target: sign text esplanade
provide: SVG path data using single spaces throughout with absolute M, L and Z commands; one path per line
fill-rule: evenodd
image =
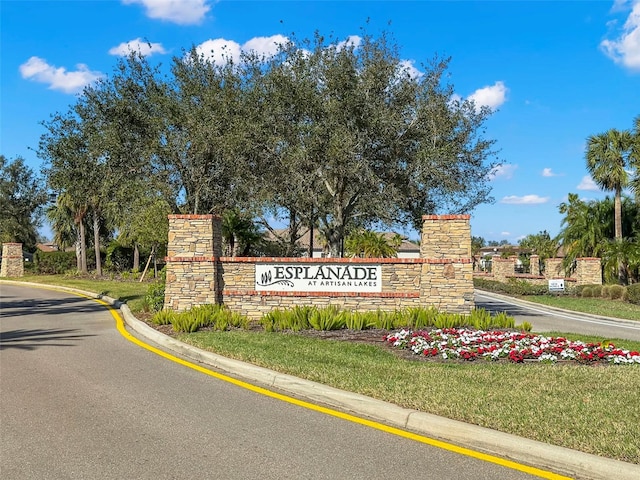
M 276 264 L 257 264 L 255 268 L 255 291 L 323 292 L 382 292 L 382 270 L 379 264 L 367 264 L 363 265 L 351 264 L 309 264 L 280 263 Z

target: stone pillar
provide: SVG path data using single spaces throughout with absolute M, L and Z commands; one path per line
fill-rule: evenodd
M 549 279 L 560 278 L 565 278 L 565 273 L 562 265 L 563 259 L 561 258 L 548 258 L 545 262 L 545 269 L 544 274 L 545 278 Z
M 601 285 L 602 281 L 601 258 L 576 258 L 576 270 L 575 274 L 576 278 L 576 285 Z
M 425 215 L 423 218 L 423 225 L 421 239 L 420 254 L 421 258 L 441 259 L 445 258 L 450 259 L 471 258 L 471 242 L 470 215 Z
M 471 257 L 471 242 L 470 215 L 424 215 L 423 220 L 423 227 L 421 237 L 420 255 L 424 262 L 421 269 L 420 292 L 420 303 L 425 306 L 432 306 L 445 311 L 468 314 L 474 307 L 473 264 Z
M 498 257 L 493 257 L 492 262 L 492 273 L 496 281 L 503 282 L 507 282 L 508 277 L 515 275 L 515 257 L 511 257 L 506 259 Z
M 24 274 L 24 261 L 23 256 L 22 243 L 4 243 L 2 247 L 2 263 L 0 269 L 0 277 L 22 277 Z
M 538 255 L 531 255 L 530 258 L 530 273 L 531 275 L 540 276 L 541 274 L 540 263 L 540 259 Z
M 220 258 L 222 250 L 222 237 L 220 223 L 220 218 L 212 215 L 169 215 L 169 229 L 166 268 L 165 309 L 180 311 L 187 310 L 196 305 L 222 303 L 222 287 L 221 283 Z

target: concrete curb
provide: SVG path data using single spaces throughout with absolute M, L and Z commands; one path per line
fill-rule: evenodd
M 595 480 L 614 478 L 621 480 L 636 480 L 640 478 L 640 465 L 623 462 L 548 444 L 414 410 L 409 409 L 361 395 L 337 389 L 228 358 L 192 347 L 163 334 L 137 319 L 127 306 L 110 297 L 67 287 L 54 288 L 102 300 L 120 309 L 126 325 L 139 335 L 170 351 L 247 381 L 272 387 L 312 402 L 318 402 L 338 410 L 369 418 L 394 427 L 410 430 L 429 437 L 506 459 L 580 479 Z M 14 283 L 33 287 L 46 285 L 0 280 L 0 283 Z

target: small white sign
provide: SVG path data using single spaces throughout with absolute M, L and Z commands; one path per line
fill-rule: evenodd
M 564 292 L 565 288 L 564 279 L 550 279 L 548 282 L 548 288 L 550 292 Z
M 301 263 L 293 264 L 280 263 L 276 264 L 256 264 L 255 277 L 255 286 L 257 291 L 325 292 L 382 292 L 381 265 L 377 264 L 326 263 L 318 264 Z

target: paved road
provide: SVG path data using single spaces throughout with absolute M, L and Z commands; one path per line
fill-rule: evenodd
M 475 299 L 477 308 L 484 308 L 490 312 L 504 311 L 516 318 L 516 323 L 519 324 L 525 321 L 531 323 L 535 332 L 544 332 L 551 331 L 602 336 L 611 339 L 619 338 L 640 341 L 640 322 L 626 321 L 617 321 L 613 319 L 601 318 L 574 313 L 555 311 L 548 309 L 541 305 L 533 305 L 506 297 L 476 290 Z
M 203 374 L 149 352 L 124 339 L 116 329 L 114 319 L 103 305 L 65 293 L 1 284 L 0 289 L 0 476 L 4 479 L 178 479 L 186 478 L 235 479 L 380 479 L 403 478 L 445 479 L 536 479 L 528 474 L 434 447 L 271 398 Z

